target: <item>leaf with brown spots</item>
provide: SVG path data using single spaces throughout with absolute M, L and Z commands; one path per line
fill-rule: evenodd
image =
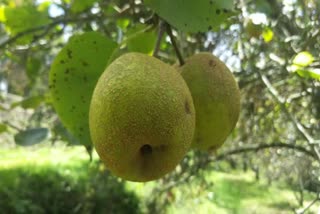
M 145 4 L 155 11 L 156 13 L 170 24 L 180 30 L 194 33 L 199 32 L 206 32 L 209 30 L 218 30 L 221 24 L 225 22 L 230 17 L 236 14 L 234 8 L 234 0 L 226 0 L 222 1 L 218 0 L 201 0 L 197 1 L 191 0 L 144 0 Z
M 83 145 L 87 145 L 91 144 L 88 122 L 89 105 L 94 88 L 99 77 L 104 70 L 112 53 L 117 47 L 116 43 L 96 32 L 89 32 L 81 35 L 73 36 L 66 45 L 59 53 L 56 57 L 52 65 L 49 78 L 49 87 L 52 99 L 52 103 L 63 124 Z

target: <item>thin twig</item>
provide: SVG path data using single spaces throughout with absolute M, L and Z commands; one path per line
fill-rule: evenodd
M 157 39 L 154 50 L 153 55 L 154 57 L 158 57 L 158 54 L 160 49 L 161 41 L 163 37 L 164 33 L 166 29 L 165 22 L 161 20 L 159 24 L 158 34 Z
M 286 148 L 295 150 L 303 153 L 313 158 L 315 158 L 317 157 L 315 153 L 306 149 L 305 147 L 296 145 L 294 144 L 283 143 L 279 142 L 274 142 L 276 143 L 262 144 L 261 144 L 239 148 L 225 152 L 215 157 L 209 159 L 209 161 L 213 161 L 222 160 L 226 157 L 232 155 L 248 152 L 252 152 L 253 151 L 258 152 L 256 151 L 272 148 Z
M 173 182 L 172 182 L 165 186 L 160 189 L 157 189 L 157 194 L 160 194 L 169 190 L 179 185 L 188 181 L 195 175 L 197 174 L 200 168 L 203 169 L 209 165 L 207 164 L 214 162 L 223 160 L 229 156 L 244 153 L 268 149 L 273 148 L 286 148 L 295 150 L 303 153 L 311 157 L 316 158 L 316 154 L 315 154 L 311 151 L 308 150 L 302 146 L 300 146 L 292 144 L 277 142 L 273 143 L 267 144 L 261 144 L 249 146 L 244 147 L 231 150 L 225 152 L 216 156 L 211 156 L 207 159 L 201 163 L 201 167 L 194 169 L 193 172 L 188 173 L 186 176 L 181 176 L 181 178 Z
M 309 205 L 304 208 L 300 210 L 296 211 L 296 214 L 303 214 L 309 209 L 318 201 L 320 200 L 319 193 L 318 195 Z
M 320 162 L 320 153 L 316 147 L 314 143 L 315 141 L 313 138 L 303 126 L 289 111 L 286 106 L 286 99 L 281 96 L 278 92 L 272 85 L 266 76 L 262 74 L 258 70 L 258 73 L 262 81 L 265 85 L 271 94 L 281 107 L 293 123 L 296 129 L 300 134 L 308 143 L 314 152 L 315 152 L 317 160 Z
M 172 31 L 170 24 L 166 23 L 166 29 L 167 33 L 170 38 L 172 44 L 174 48 L 176 54 L 179 61 L 180 65 L 181 66 L 185 64 L 185 62 L 183 58 L 176 42 L 173 34 Z
M 37 32 L 42 31 L 48 32 L 56 26 L 60 24 L 65 24 L 69 23 L 76 22 L 90 21 L 102 18 L 101 16 L 95 15 L 94 16 L 90 16 L 78 18 L 72 18 L 74 17 L 69 18 L 63 17 L 58 18 L 52 22 L 46 25 L 43 25 L 28 29 L 22 32 L 16 34 L 15 36 L 11 37 L 5 41 L 0 44 L 0 49 L 4 48 L 9 45 L 15 42 L 20 38 L 27 35 L 32 34 Z M 40 38 L 42 36 L 47 35 L 43 33 L 42 34 L 38 36 L 36 35 L 37 38 Z

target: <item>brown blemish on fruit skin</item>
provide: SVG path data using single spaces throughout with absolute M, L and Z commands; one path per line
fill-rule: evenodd
M 191 114 L 189 102 L 188 104 L 188 101 L 185 101 L 185 111 L 187 114 Z
M 153 149 L 152 148 L 149 144 L 147 144 L 143 145 L 140 149 L 140 152 L 142 156 L 144 156 L 152 154 Z

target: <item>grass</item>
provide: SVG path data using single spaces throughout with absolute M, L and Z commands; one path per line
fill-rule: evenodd
M 96 164 L 97 156 L 94 163 L 89 163 L 88 156 L 82 147 L 55 147 L 51 148 L 31 149 L 20 148 L 13 150 L 0 150 L 0 210 L 15 213 L 60 213 L 70 209 L 74 213 L 106 213 L 131 213 L 141 213 L 142 204 L 149 198 L 153 187 L 159 183 L 155 182 L 141 183 L 126 182 L 105 173 L 101 165 Z M 261 182 L 256 182 L 253 173 L 234 172 L 226 173 L 213 171 L 203 174 L 208 182 L 213 184 L 208 188 L 200 183 L 195 182 L 176 187 L 168 194 L 169 205 L 166 209 L 165 213 L 173 214 L 196 213 L 240 214 L 244 213 L 273 214 L 293 213 L 293 209 L 298 207 L 294 194 L 291 190 L 277 185 L 269 186 Z M 317 206 L 313 206 L 309 213 L 316 213 Z M 312 201 L 312 194 L 306 194 L 307 200 Z
M 0 207 L 1 213 L 66 213 L 140 213 L 139 208 L 139 201 L 134 192 L 126 190 L 124 182 L 110 175 L 104 170 L 102 170 L 96 162 L 90 163 L 85 152 L 81 147 L 77 148 L 45 148 L 37 150 L 30 150 L 18 149 L 14 151 L 4 150 L 0 151 Z

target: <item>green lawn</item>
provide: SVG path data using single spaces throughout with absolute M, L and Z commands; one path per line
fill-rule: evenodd
M 143 202 L 148 199 L 156 182 L 140 183 L 124 182 L 104 171 L 102 166 L 97 164 L 97 158 L 95 154 L 93 163 L 89 163 L 88 156 L 82 147 L 52 147 L 54 148 L 28 149 L 21 148 L 13 150 L 0 150 L 0 210 L 19 213 L 47 213 L 46 206 L 50 206 L 50 213 L 58 213 L 71 208 L 80 213 L 103 213 L 112 207 L 113 213 L 127 213 L 129 209 L 131 213 L 143 213 Z M 189 183 L 173 188 L 166 213 L 207 213 L 262 214 L 293 213 L 293 209 L 298 207 L 293 191 L 276 185 L 268 186 L 262 182 L 256 182 L 252 173 L 235 172 L 225 173 L 213 171 L 205 174 L 206 180 L 214 183 L 209 189 L 197 183 Z M 316 213 L 318 204 L 313 206 L 309 213 Z M 307 193 L 306 197 L 310 202 L 313 196 Z M 9 199 L 6 201 L 1 202 L 1 197 Z M 67 202 L 68 198 L 73 198 Z

